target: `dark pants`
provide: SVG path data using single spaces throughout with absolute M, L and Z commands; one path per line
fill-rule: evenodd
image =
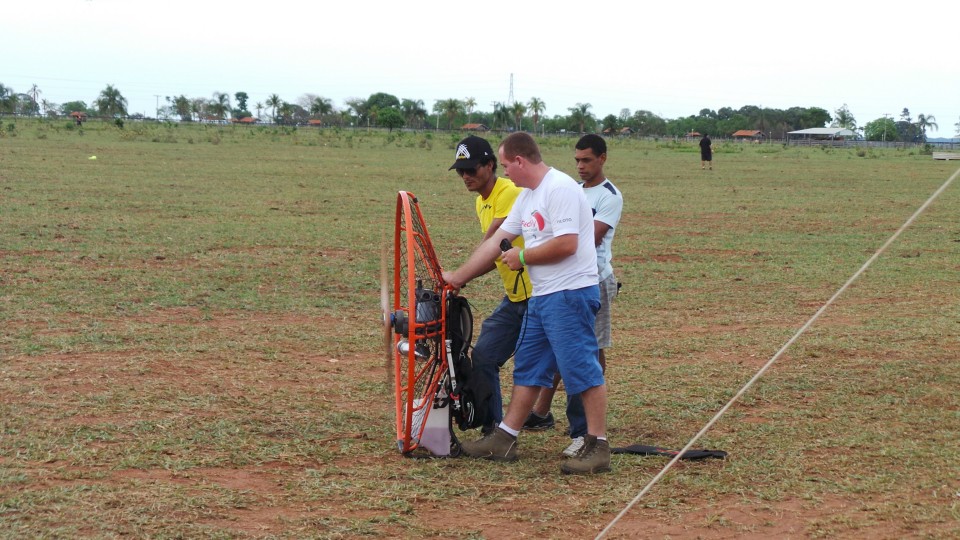
M 570 434 L 570 438 L 577 438 L 587 435 L 587 423 L 583 404 L 581 394 L 567 395 L 567 404 L 566 413 L 569 424 Z
M 527 301 L 512 302 L 505 296 L 498 306 L 482 324 L 480 334 L 473 348 L 472 357 L 475 371 L 487 380 L 493 390 L 488 409 L 490 421 L 488 425 L 496 426 L 502 421 L 503 410 L 499 371 L 514 352 L 522 326 L 523 320 L 527 307 Z

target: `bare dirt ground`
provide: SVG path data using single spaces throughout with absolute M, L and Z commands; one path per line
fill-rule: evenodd
M 88 490 L 92 495 L 84 505 L 70 498 L 38 515 L 22 515 L 26 507 L 6 509 L 0 519 L 65 521 L 78 536 L 165 534 L 178 530 L 174 523 L 191 523 L 186 535 L 252 537 L 405 537 L 426 535 L 495 538 L 589 538 L 595 536 L 666 462 L 665 458 L 621 456 L 613 473 L 585 479 L 561 477 L 554 468 L 558 461 L 551 452 L 531 448 L 518 465 L 490 466 L 464 460 L 419 461 L 402 458 L 392 446 L 390 403 L 375 404 L 377 425 L 356 425 L 353 430 L 317 431 L 299 446 L 288 443 L 304 434 L 295 424 L 307 418 L 350 413 L 370 398 L 361 391 L 351 398 L 350 388 L 380 388 L 385 378 L 382 357 L 372 353 L 344 355 L 303 346 L 278 328 L 327 327 L 339 321 L 245 313 L 202 313 L 196 309 L 162 310 L 150 316 L 104 320 L 104 325 L 165 328 L 217 334 L 219 342 L 251 343 L 270 335 L 279 352 L 273 360 L 240 361 L 228 351 L 208 350 L 160 353 L 135 347 L 108 353 L 70 353 L 11 357 L 3 365 L 4 392 L 0 401 L 8 410 L 33 409 L 18 429 L 35 429 L 40 453 L 19 443 L 21 455 L 7 453 L 0 465 L 25 479 L 5 486 L 6 497 L 26 499 Z M 610 533 L 610 538 L 674 538 L 947 537 L 956 530 L 956 523 L 898 523 L 876 513 L 892 502 L 828 491 L 801 498 L 785 493 L 764 502 L 749 493 L 713 492 L 708 488 L 671 500 L 680 490 L 675 485 L 665 488 L 671 496 L 654 495 L 632 509 Z M 189 425 L 208 422 L 255 423 L 258 436 L 275 442 L 279 452 L 260 452 L 261 442 L 245 441 L 251 448 L 227 448 L 214 441 L 189 443 Z M 424 467 L 475 486 L 446 496 L 430 492 L 408 496 L 400 509 L 389 510 L 374 490 L 382 486 L 385 497 L 397 497 L 397 490 L 386 485 L 436 480 L 418 477 Z M 725 470 L 725 461 L 681 462 L 672 475 L 712 475 Z M 774 404 L 760 412 L 747 408 L 742 423 L 762 423 L 781 406 Z M 718 355 L 712 361 L 759 367 L 762 359 Z M 16 330 L 69 335 L 77 330 L 54 330 L 36 321 Z M 285 413 L 263 406 L 273 397 L 282 397 L 273 406 L 282 410 L 292 398 L 303 405 Z M 945 504 L 941 496 L 919 499 L 912 493 L 910 505 Z M 463 467 L 483 468 L 491 477 L 460 477 Z M 532 460 L 546 460 L 537 472 L 514 473 Z M 320 482 L 342 488 L 311 489 L 314 474 Z M 705 329 L 676 327 L 677 338 Z M 131 512 L 154 517 L 134 526 Z M 734 447 L 729 460 L 750 459 Z M 539 441 L 562 444 L 560 433 Z M 79 436 L 91 432 L 111 432 L 100 436 Z M 591 501 L 603 499 L 600 512 Z M 620 356 L 622 364 L 637 361 Z

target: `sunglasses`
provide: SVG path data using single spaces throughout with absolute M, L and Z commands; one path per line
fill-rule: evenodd
M 455 169 L 461 178 L 462 177 L 468 174 L 471 176 L 476 176 L 478 169 L 487 166 L 486 165 L 481 165 L 476 167 L 468 168 L 461 168 Z

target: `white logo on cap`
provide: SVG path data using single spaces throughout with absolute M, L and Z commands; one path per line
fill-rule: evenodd
M 470 159 L 470 154 L 467 148 L 466 144 L 460 144 L 457 149 L 456 159 Z

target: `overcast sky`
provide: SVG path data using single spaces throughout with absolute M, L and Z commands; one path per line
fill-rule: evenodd
M 952 137 L 960 120 L 960 69 L 956 56 L 960 9 L 956 0 L 901 3 L 811 0 L 788 3 L 772 1 L 588 2 L 502 0 L 383 2 L 312 0 L 221 1 L 205 0 L 35 0 L 3 3 L 2 15 L 0 83 L 24 94 L 36 83 L 43 99 L 59 104 L 80 99 L 90 105 L 109 83 L 128 99 L 128 111 L 153 116 L 166 96 L 212 97 L 213 92 L 250 94 L 249 108 L 275 93 L 290 103 L 307 93 L 329 98 L 340 109 L 350 97 L 366 98 L 377 91 L 423 101 L 429 111 L 437 99 L 474 97 L 481 111 L 491 111 L 493 101 L 508 101 L 512 74 L 514 99 L 522 102 L 536 96 L 546 103 L 546 116 L 565 115 L 578 103 L 589 103 L 595 117 L 647 109 L 667 119 L 695 115 L 701 110 L 752 105 L 772 108 L 819 107 L 832 113 L 846 103 L 860 126 L 888 114 L 896 120 L 906 107 L 915 121 L 919 113 L 935 116 L 939 129 L 928 133 L 930 137 Z

